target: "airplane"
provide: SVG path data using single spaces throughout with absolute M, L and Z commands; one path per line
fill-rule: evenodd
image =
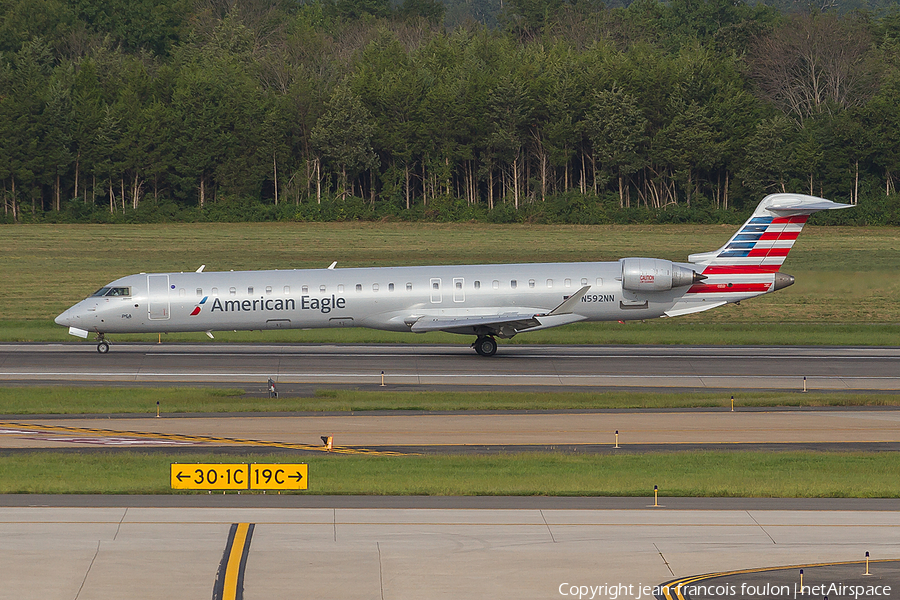
M 140 273 L 115 280 L 59 315 L 54 321 L 82 339 L 94 332 L 100 354 L 109 352 L 108 334 L 202 332 L 213 338 L 212 331 L 357 327 L 416 333 L 440 331 L 477 336 L 472 346 L 480 356 L 493 356 L 497 351 L 497 338 L 508 339 L 520 333 L 588 321 L 621 321 L 686 315 L 753 298 L 792 285 L 795 279 L 779 270 L 811 213 L 851 207 L 813 196 L 779 192 L 765 197 L 742 227 L 719 250 L 689 255 L 687 264 L 654 258 L 625 258 L 612 262 L 537 263 L 358 268 L 335 268 L 336 264 L 320 269 L 205 272 L 203 265 L 194 273 Z

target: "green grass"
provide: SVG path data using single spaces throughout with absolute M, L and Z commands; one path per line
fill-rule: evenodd
M 117 225 L 0 225 L 0 270 L 5 276 L 0 292 L 0 341 L 44 341 L 75 340 L 51 321 L 60 312 L 114 278 L 138 272 L 194 270 L 205 262 L 207 270 L 325 267 L 336 259 L 339 267 L 438 264 L 616 260 L 625 256 L 649 256 L 684 261 L 689 253 L 719 248 L 737 228 L 733 226 L 560 226 L 457 224 L 340 223 L 320 224 L 270 223 L 263 224 Z M 797 277 L 796 285 L 763 297 L 696 315 L 636 324 L 586 324 L 518 336 L 515 343 L 611 343 L 896 345 L 900 323 L 900 230 L 892 228 L 809 227 L 802 233 L 783 270 Z M 355 330 L 220 333 L 217 340 L 251 342 L 470 343 L 467 337 L 444 334 L 411 335 Z M 197 341 L 206 338 L 201 334 L 166 335 L 168 341 Z M 116 336 L 116 340 L 157 341 L 155 336 Z
M 279 463 L 308 462 L 310 494 L 423 495 L 653 496 L 653 486 L 658 484 L 661 496 L 729 497 L 900 497 L 900 453 L 831 453 L 697 452 L 670 454 L 613 455 L 535 454 L 394 457 L 250 455 L 240 456 L 158 454 L 131 452 L 101 453 L 11 453 L 0 458 L 0 493 L 22 493 L 169 494 L 169 464 L 174 463 Z
M 319 390 L 314 397 L 291 397 L 283 395 L 276 399 L 249 397 L 241 389 L 112 387 L 1 387 L 0 392 L 0 414 L 15 415 L 58 414 L 154 414 L 157 400 L 163 413 L 228 413 L 290 411 L 380 411 L 407 410 L 424 411 L 613 409 L 634 408 L 730 408 L 732 395 L 720 393 L 589 392 L 521 393 L 499 391 L 477 392 L 376 392 L 350 390 Z M 736 393 L 735 404 L 737 409 L 750 407 L 893 406 L 900 404 L 900 394 L 802 393 L 798 392 Z

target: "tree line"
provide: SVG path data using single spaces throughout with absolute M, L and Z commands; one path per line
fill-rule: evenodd
M 777 191 L 803 192 L 862 205 L 849 220 L 900 225 L 896 180 L 900 171 L 900 14 L 807 10 L 790 14 L 765 5 L 721 0 L 642 0 L 611 8 L 592 0 L 511 0 L 492 28 L 469 19 L 450 29 L 443 24 L 445 6 L 432 0 L 408 0 L 392 6 L 385 0 L 171 0 L 159 1 L 39 0 L 6 0 L 0 4 L 0 192 L 5 222 L 42 221 L 309 219 L 313 220 L 375 218 L 596 223 L 614 220 L 726 220 L 754 206 L 762 195 Z

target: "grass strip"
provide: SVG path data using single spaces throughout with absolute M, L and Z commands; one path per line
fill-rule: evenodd
M 696 452 L 606 456 L 553 453 L 495 455 L 394 457 L 250 455 L 240 456 L 123 452 L 62 453 L 44 452 L 7 454 L 0 459 L 0 493 L 93 494 L 175 494 L 169 487 L 169 464 L 174 463 L 309 463 L 309 494 L 470 496 L 479 495 L 610 496 L 652 496 L 653 485 L 659 486 L 661 496 L 708 497 L 846 497 L 851 498 L 900 497 L 900 457 L 897 453 L 727 452 Z
M 527 393 L 500 391 L 475 392 L 455 391 L 399 391 L 317 390 L 315 397 L 291 397 L 283 394 L 278 398 L 248 397 L 242 389 L 143 387 L 1 387 L 0 392 L 0 414 L 15 415 L 60 414 L 155 414 L 158 400 L 161 414 L 184 413 L 314 412 L 390 411 L 399 410 L 424 411 L 507 410 L 565 410 L 663 408 L 731 408 L 731 393 L 666 393 L 617 391 L 597 393 L 587 392 L 537 392 Z M 751 407 L 829 407 L 852 406 L 900 406 L 900 394 L 802 393 L 798 392 L 740 392 L 734 395 L 736 410 Z M 261 383 L 258 394 L 265 388 Z
M 207 272 L 216 270 L 322 268 L 337 260 L 339 270 L 346 267 L 575 261 L 613 261 L 626 256 L 650 256 L 683 262 L 689 254 L 717 249 L 738 229 L 738 225 L 619 225 L 597 226 L 376 223 L 324 223 L 198 224 L 156 225 L 25 225 L 3 226 L 0 238 L 0 270 L 5 276 L 0 293 L 0 341 L 53 341 L 73 339 L 51 321 L 56 315 L 110 281 L 132 273 L 193 271 L 204 262 Z M 580 326 L 521 335 L 522 343 L 601 343 L 856 344 L 894 345 L 898 331 L 879 333 L 880 324 L 900 324 L 900 280 L 895 275 L 900 266 L 897 228 L 829 227 L 806 226 L 783 268 L 798 279 L 792 287 L 741 304 L 678 318 L 676 323 L 698 325 L 696 329 L 661 326 Z M 390 341 L 471 343 L 464 336 L 367 333 L 334 329 L 321 332 L 221 333 L 222 340 L 338 342 Z M 743 337 L 722 334 L 719 325 L 732 324 Z M 97 247 L 124 248 L 128 251 L 97 253 Z M 172 340 L 200 340 L 195 337 L 168 336 Z M 783 320 L 804 325 L 779 327 Z M 764 336 L 758 323 L 769 324 Z M 156 342 L 155 335 L 136 338 Z

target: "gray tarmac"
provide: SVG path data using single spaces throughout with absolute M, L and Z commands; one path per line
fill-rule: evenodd
M 796 579 L 800 567 L 810 569 L 804 584 L 848 583 L 861 578 L 865 553 L 869 551 L 874 561 L 866 583 L 894 586 L 890 593 L 860 598 L 897 598 L 900 512 L 877 502 L 873 510 L 803 508 L 754 508 L 750 505 L 700 508 L 652 507 L 652 499 L 626 499 L 632 508 L 604 508 L 600 498 L 596 508 L 554 508 L 554 499 L 541 499 L 547 504 L 504 508 L 504 499 L 492 499 L 495 507 L 474 507 L 465 499 L 443 499 L 444 506 L 387 508 L 391 499 L 378 499 L 367 506 L 342 506 L 343 499 L 317 499 L 315 507 L 257 506 L 241 497 L 239 506 L 167 506 L 124 498 L 76 500 L 79 506 L 62 506 L 40 495 L 29 499 L 52 506 L 9 506 L 0 498 L 0 564 L 4 565 L 0 599 L 189 599 L 210 597 L 231 524 L 252 522 L 255 528 L 246 558 L 243 598 L 438 599 L 475 598 L 534 599 L 581 597 L 639 600 L 659 584 L 737 571 L 764 570 L 727 576 L 730 583 L 757 586 Z M 724 593 L 714 598 L 783 597 Z M 603 593 L 589 592 L 605 585 Z M 790 567 L 769 572 L 770 567 Z
M 452 498 L 210 494 L 159 496 L 0 496 L 0 599 L 210 598 L 233 523 L 254 523 L 241 597 L 249 598 L 434 599 L 481 598 L 645 598 L 660 584 L 676 581 L 712 582 L 724 591 L 697 598 L 787 598 L 758 592 L 766 585 L 790 585 L 804 566 L 807 585 L 872 583 L 872 592 L 857 598 L 900 598 L 900 501 L 893 499 L 831 499 L 661 498 L 657 508 L 651 498 Z M 805 375 L 809 389 L 893 392 L 900 388 L 900 350 L 878 348 L 651 348 L 502 346 L 499 356 L 483 360 L 467 348 L 444 346 L 347 346 L 117 345 L 104 357 L 92 345 L 0 344 L 0 381 L 30 384 L 139 385 L 260 385 L 272 376 L 283 389 L 328 387 L 379 388 L 382 369 L 389 389 L 492 389 L 499 385 L 521 389 L 799 389 Z M 181 438 L 180 450 L 249 451 L 270 440 L 320 453 L 320 434 L 335 435 L 335 444 L 407 452 L 491 451 L 498 448 L 593 449 L 604 452 L 708 448 L 767 449 L 872 449 L 895 452 L 900 441 L 900 411 L 888 409 L 844 410 L 742 410 L 736 411 L 579 411 L 455 414 L 191 416 L 152 418 L 4 418 L 0 428 L 0 453 L 40 450 L 68 452 L 116 448 L 173 449 L 168 443 Z M 860 574 L 866 551 L 872 556 L 871 575 Z M 615 429 L 620 431 L 620 449 L 613 449 Z M 753 595 L 737 591 L 752 585 Z
M 382 374 L 387 387 L 409 389 L 605 389 L 748 389 L 801 390 L 805 384 L 811 390 L 895 392 L 900 389 L 900 348 L 839 347 L 537 346 L 502 344 L 496 357 L 481 358 L 465 345 L 354 345 L 132 344 L 114 344 L 109 354 L 100 355 L 91 342 L 59 344 L 0 344 L 0 380 L 12 383 L 153 384 L 256 385 L 263 389 L 269 376 L 286 390 L 315 386 L 381 389 Z

